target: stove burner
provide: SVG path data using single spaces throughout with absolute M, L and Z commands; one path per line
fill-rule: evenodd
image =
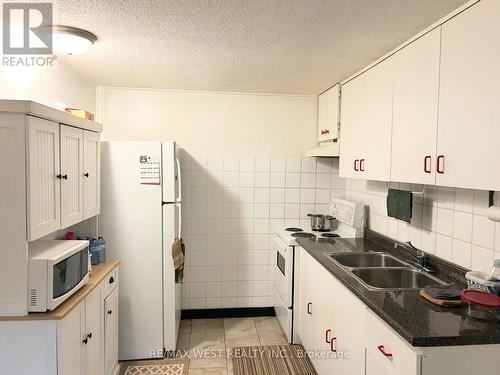
M 331 238 L 336 238 L 340 237 L 340 235 L 333 233 L 324 233 L 320 236 L 322 237 Z
M 302 232 L 303 230 L 303 229 L 295 227 L 290 227 L 285 229 L 286 231 L 297 232 Z
M 291 234 L 292 237 L 301 238 L 316 238 L 316 235 L 312 234 L 313 233 L 301 232 L 296 232 Z

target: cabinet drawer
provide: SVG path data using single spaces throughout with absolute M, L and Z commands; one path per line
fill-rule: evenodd
M 106 298 L 110 293 L 118 284 L 118 276 L 119 276 L 118 272 L 118 268 L 116 268 L 108 274 L 103 282 L 104 284 L 104 298 Z
M 373 361 L 377 363 L 378 367 L 383 368 L 387 374 L 392 374 L 397 375 L 401 374 L 412 375 L 419 375 L 421 367 L 421 355 L 415 351 L 395 333 L 383 322 L 370 311 L 367 311 L 366 322 L 366 355 Z

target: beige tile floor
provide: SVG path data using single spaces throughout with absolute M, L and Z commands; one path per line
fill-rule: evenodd
M 286 345 L 287 341 L 275 317 L 258 317 L 254 318 L 201 319 L 191 320 L 182 320 L 178 340 L 178 349 L 189 351 L 190 362 L 189 375 L 233 375 L 231 360 L 226 358 L 225 353 L 233 347 L 244 346 L 251 346 Z

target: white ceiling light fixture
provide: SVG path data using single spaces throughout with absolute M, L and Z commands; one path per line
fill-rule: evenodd
M 54 50 L 61 53 L 69 55 L 77 55 L 85 53 L 97 40 L 97 36 L 90 32 L 85 30 L 70 26 L 58 25 L 52 25 L 53 45 Z

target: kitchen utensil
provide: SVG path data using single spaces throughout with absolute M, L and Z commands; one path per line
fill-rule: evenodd
M 460 295 L 461 299 L 466 303 L 468 316 L 476 319 L 483 320 L 496 321 L 500 320 L 500 298 L 490 293 L 484 291 L 467 289 L 462 291 Z
M 307 214 L 309 215 L 307 216 L 311 218 L 311 229 L 317 231 L 329 231 L 333 229 L 335 229 L 338 224 L 337 220 L 332 216 L 331 215 L 315 214 Z

